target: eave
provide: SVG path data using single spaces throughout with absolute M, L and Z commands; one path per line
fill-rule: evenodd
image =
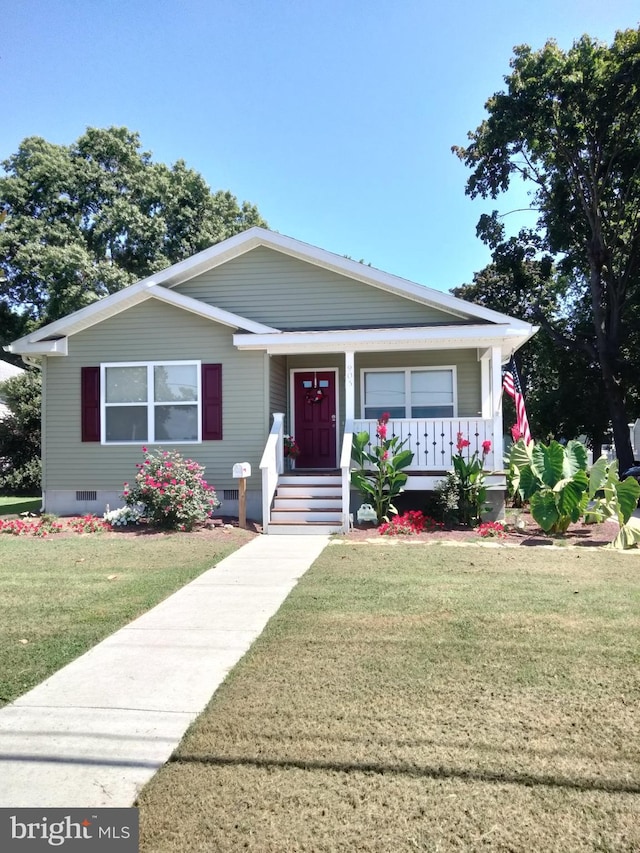
M 291 355 L 305 352 L 312 353 L 362 352 L 388 349 L 394 351 L 458 349 L 500 347 L 503 359 L 507 359 L 537 331 L 537 327 L 526 324 L 526 329 L 505 324 L 486 325 L 478 325 L 425 327 L 336 331 L 326 330 L 303 332 L 282 332 L 275 334 L 234 334 L 234 345 L 240 350 L 262 350 L 271 355 Z

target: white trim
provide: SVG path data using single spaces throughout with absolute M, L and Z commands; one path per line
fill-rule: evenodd
M 404 418 L 392 418 L 392 420 L 425 420 L 458 418 L 457 365 L 435 365 L 425 366 L 415 365 L 408 367 L 384 367 L 380 368 L 370 367 L 360 369 L 360 419 L 366 420 L 365 409 L 365 374 L 369 373 L 396 372 L 405 374 L 405 413 Z M 410 376 L 412 372 L 439 371 L 449 370 L 452 374 L 453 396 L 453 414 L 448 416 L 415 416 L 406 410 L 411 408 L 411 380 Z
M 101 430 L 100 443 L 105 446 L 157 445 L 202 444 L 202 364 L 200 360 L 170 360 L 115 362 L 105 362 L 100 364 L 100 426 Z M 157 401 L 153 400 L 154 380 L 153 369 L 157 366 L 196 366 L 197 392 L 197 401 Z M 174 440 L 164 439 L 156 440 L 155 435 L 154 414 L 156 405 L 174 405 L 195 406 L 197 410 L 197 439 Z M 110 368 L 127 368 L 130 367 L 145 367 L 147 371 L 147 402 L 116 403 L 110 404 L 106 402 L 106 371 Z M 147 408 L 147 439 L 124 441 L 108 441 L 106 437 L 106 410 L 108 406 L 119 407 L 139 407 L 143 405 Z
M 392 328 L 341 330 L 331 330 L 300 332 L 280 332 L 276 334 L 256 334 L 250 335 L 238 333 L 233 336 L 234 345 L 241 350 L 264 350 L 271 355 L 281 354 L 320 353 L 341 353 L 348 349 L 363 352 L 390 348 L 395 351 L 408 350 L 434 350 L 501 346 L 505 358 L 522 345 L 537 331 L 537 327 L 529 326 L 526 332 L 513 329 L 506 325 L 484 325 L 433 326 L 409 328 Z
M 352 260 L 296 239 L 260 227 L 255 226 L 209 248 L 155 275 L 154 279 L 157 283 L 172 287 L 185 282 L 204 272 L 211 270 L 260 246 L 271 249 L 348 277 L 461 317 L 482 319 L 494 323 L 508 322 L 515 327 L 524 328 L 529 324 L 436 290 Z
M 112 317 L 151 298 L 158 299 L 165 303 L 235 329 L 242 329 L 253 334 L 275 334 L 279 330 L 248 319 L 193 298 L 159 286 L 152 280 L 147 279 L 125 288 L 61 319 L 47 325 L 5 347 L 6 351 L 18 353 L 35 353 L 45 355 L 67 355 L 67 345 L 66 336 L 71 336 Z M 61 339 L 53 341 L 44 339 L 60 334 Z
M 327 372 L 334 373 L 335 405 L 335 413 L 336 417 L 335 432 L 336 468 L 338 464 L 340 447 L 339 437 L 340 431 L 340 406 L 339 383 L 339 367 L 316 367 L 297 368 L 289 368 L 289 434 L 295 436 L 295 387 L 294 374 L 299 373 L 323 373 Z
M 56 335 L 63 337 L 83 330 L 151 297 L 155 297 L 218 322 L 253 333 L 257 336 L 275 334 L 278 330 L 208 305 L 198 300 L 176 293 L 172 288 L 260 246 L 268 248 L 426 306 L 432 307 L 462 319 L 480 321 L 493 327 L 494 337 L 504 334 L 512 336 L 510 350 L 515 350 L 538 330 L 525 322 L 384 272 L 264 228 L 253 227 L 168 268 L 125 288 L 59 320 L 53 322 L 5 347 L 9 352 L 49 355 L 67 354 L 45 344 L 44 339 Z M 487 330 L 478 337 L 486 346 Z M 434 333 L 441 327 L 427 327 Z

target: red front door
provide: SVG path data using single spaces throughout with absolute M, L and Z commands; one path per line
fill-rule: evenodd
M 294 436 L 301 452 L 295 463 L 297 468 L 311 468 L 332 469 L 336 467 L 336 445 L 337 437 L 335 375 L 333 371 L 319 371 L 317 372 L 294 372 Z

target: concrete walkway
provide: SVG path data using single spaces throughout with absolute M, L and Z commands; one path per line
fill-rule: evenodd
M 300 578 L 325 547 L 329 537 L 320 535 L 259 536 L 147 613 L 120 630 L 0 712 L 0 807 L 131 807 L 139 791 L 170 756 L 193 720 L 200 714 L 228 672 L 246 652 Z

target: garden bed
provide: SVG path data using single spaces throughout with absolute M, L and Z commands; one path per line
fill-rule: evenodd
M 610 544 L 617 534 L 619 527 L 615 522 L 607 522 L 600 524 L 586 525 L 581 522 L 570 525 L 566 533 L 561 535 L 546 535 L 527 511 L 519 511 L 518 513 L 508 512 L 504 536 L 481 536 L 477 528 L 455 527 L 407 535 L 381 535 L 377 526 L 371 523 L 355 524 L 351 531 L 343 537 L 344 541 L 359 543 L 378 543 L 387 544 L 400 541 L 410 543 L 437 543 L 450 542 L 462 544 L 487 543 L 516 546 L 563 546 L 602 547 Z

